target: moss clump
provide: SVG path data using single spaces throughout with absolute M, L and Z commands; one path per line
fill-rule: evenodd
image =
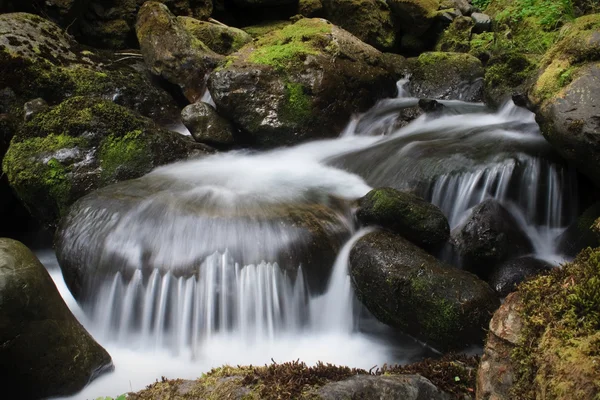
M 306 89 L 303 85 L 296 83 L 286 83 L 286 98 L 282 112 L 287 120 L 297 121 L 299 123 L 309 120 L 312 114 L 312 104 L 311 97 L 306 94 Z
M 249 55 L 248 60 L 253 63 L 271 66 L 276 69 L 283 70 L 293 63 L 302 62 L 307 55 L 316 55 L 323 51 L 323 45 L 328 40 L 323 36 L 331 32 L 331 25 L 324 23 L 319 20 L 303 19 L 292 25 L 287 26 L 280 30 L 274 31 L 263 36 L 255 44 L 256 49 Z
M 526 83 L 527 81 L 532 80 L 538 70 L 539 60 L 537 57 L 525 55 L 517 51 L 507 51 L 491 58 L 485 71 L 484 80 L 484 84 L 488 92 L 498 91 L 509 92 L 515 88 Z
M 471 39 L 471 29 L 474 24 L 473 20 L 469 17 L 460 17 L 455 19 L 452 23 L 442 34 L 436 45 L 436 51 L 453 52 L 469 52 L 471 45 L 470 43 Z
M 546 398 L 565 399 L 597 399 L 600 392 L 600 314 L 600 248 L 592 250 L 588 248 L 580 253 L 574 261 L 558 269 L 553 270 L 551 274 L 522 284 L 519 288 L 523 306 L 521 313 L 523 327 L 519 341 L 511 357 L 515 370 L 514 398 L 525 399 L 534 399 L 540 393 L 545 393 Z
M 113 182 L 129 176 L 140 176 L 147 172 L 152 165 L 151 149 L 145 138 L 141 129 L 126 133 L 124 136 L 111 135 L 104 140 L 100 152 L 100 165 L 102 169 L 102 178 L 106 183 Z
M 247 33 L 240 29 L 221 25 L 205 21 L 201 21 L 188 17 L 177 17 L 178 20 L 187 31 L 203 44 L 204 44 L 211 50 L 219 54 L 228 55 L 238 50 L 252 40 L 251 36 Z
M 289 21 L 277 21 L 265 23 L 263 24 L 250 26 L 242 28 L 242 30 L 249 34 L 249 35 L 255 39 L 274 31 L 280 30 L 292 24 L 292 22 L 288 20 Z

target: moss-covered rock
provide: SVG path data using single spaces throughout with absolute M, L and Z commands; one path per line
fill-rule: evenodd
M 482 79 L 484 71 L 480 60 L 468 54 L 447 52 L 426 52 L 415 58 L 409 58 L 406 62 L 406 71 L 410 76 L 410 80 L 406 87 L 413 96 L 422 98 L 445 99 L 458 99 L 468 101 L 482 101 Z
M 486 279 L 494 269 L 503 262 L 515 257 L 529 253 L 533 250 L 531 242 L 514 217 L 497 201 L 490 199 L 481 203 L 472 209 L 471 213 L 461 226 L 454 229 L 452 233 L 452 241 L 461 259 L 462 265 L 467 269 Z
M 222 61 L 223 57 L 213 51 L 205 44 L 186 29 L 181 20 L 177 19 L 164 4 L 150 1 L 145 3 L 139 11 L 136 26 L 136 33 L 145 62 L 153 73 L 180 87 L 186 98 L 192 103 L 201 99 L 205 89 L 205 76 Z
M 230 56 L 224 66 L 215 70 L 210 76 L 208 84 L 219 113 L 229 116 L 255 146 L 270 147 L 301 142 L 312 138 L 336 136 L 343 128 L 351 114 L 369 108 L 377 99 L 390 96 L 395 92 L 395 74 L 380 52 L 343 30 L 322 19 L 302 19 L 294 24 L 269 33 Z
M 586 249 L 572 262 L 554 270 L 548 275 L 542 276 L 522 284 L 517 292 L 510 295 L 495 315 L 490 325 L 490 333 L 478 375 L 478 398 L 521 399 L 549 398 L 556 399 L 595 399 L 600 391 L 600 370 L 597 366 L 600 362 L 600 257 L 599 250 Z M 503 351 L 497 352 L 495 348 L 490 347 L 490 343 L 501 343 Z M 497 380 L 498 376 L 504 376 L 504 380 Z
M 469 52 L 471 48 L 471 44 L 470 44 L 472 33 L 471 31 L 474 25 L 473 20 L 469 17 L 462 16 L 455 19 L 453 21 L 450 25 L 441 35 L 435 47 L 436 51 L 451 52 Z
M 428 248 L 445 242 L 449 237 L 450 232 L 448 222 L 439 208 L 427 202 L 421 198 L 409 192 L 401 192 L 391 188 L 379 188 L 371 191 L 359 200 L 359 208 L 356 215 L 359 221 L 365 225 L 378 225 L 397 233 L 421 247 Z
M 323 4 L 321 0 L 299 0 L 298 5 L 298 13 L 303 16 L 309 18 L 322 16 L 321 15 L 323 12 Z
M 202 21 L 188 17 L 178 17 L 177 19 L 181 22 L 184 28 L 188 31 L 196 38 L 206 45 L 213 51 L 222 55 L 228 55 L 238 50 L 246 44 L 252 41 L 252 37 L 247 33 L 240 29 L 210 22 Z
M 283 29 L 287 26 L 292 24 L 293 22 L 289 20 L 276 20 L 278 21 L 266 22 L 261 24 L 249 26 L 242 28 L 245 32 L 249 34 L 251 37 L 255 39 L 274 31 Z
M 54 225 L 76 199 L 97 188 L 113 182 L 138 177 L 148 172 L 156 166 L 184 158 L 199 151 L 200 146 L 178 134 L 160 129 L 151 121 L 109 101 L 96 98 L 73 97 L 50 110 L 35 117 L 24 125 L 13 139 L 3 162 L 3 169 L 15 191 L 35 216 L 48 225 Z
M 58 292 L 49 274 L 33 253 L 22 244 L 10 239 L 0 238 L 0 296 L 2 300 L 0 304 L 0 356 L 3 361 L 0 365 L 0 372 L 5 390 L 11 393 L 18 393 L 19 398 L 32 399 L 71 395 L 77 392 L 99 375 L 112 368 L 111 357 L 85 330 L 72 314 Z
M 573 257 L 582 250 L 588 247 L 598 247 L 600 244 L 600 239 L 593 230 L 595 221 L 600 217 L 600 203 L 595 203 L 584 211 L 557 239 L 557 248 L 560 253 Z
M 468 272 L 445 265 L 413 244 L 395 234 L 383 232 L 375 232 L 367 235 L 360 239 L 352 250 L 350 256 L 350 271 L 354 288 L 360 301 L 381 321 L 429 343 L 441 350 L 462 348 L 474 343 L 482 343 L 484 336 L 484 330 L 499 302 L 491 288 L 487 284 Z
M 432 24 L 438 10 L 440 4 L 439 0 L 388 0 L 389 5 L 395 18 L 399 19 L 399 26 L 403 32 L 416 36 L 420 36 L 428 30 Z
M 394 50 L 397 45 L 397 30 L 388 5 L 384 0 L 323 0 L 323 4 L 325 16 L 328 20 L 351 33 L 364 42 L 382 51 L 389 51 Z

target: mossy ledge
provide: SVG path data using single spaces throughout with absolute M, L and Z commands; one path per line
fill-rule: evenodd
M 559 268 L 554 269 L 551 274 L 539 277 L 520 285 L 519 290 L 523 306 L 520 313 L 523 321 L 520 339 L 512 353 L 511 360 L 515 370 L 515 383 L 512 390 L 512 398 L 525 400 L 539 398 L 540 393 L 545 393 L 545 398 L 564 399 L 600 399 L 600 303 L 600 248 L 592 249 L 588 248 L 580 253 L 574 261 Z
M 475 384 L 475 370 L 479 360 L 475 357 L 450 354 L 438 359 L 427 359 L 414 364 L 403 366 L 392 366 L 384 365 L 380 369 L 368 371 L 360 369 L 332 365 L 319 362 L 314 366 L 308 366 L 303 362 L 297 361 L 282 363 L 274 363 L 260 367 L 250 366 L 225 366 L 211 370 L 195 381 L 171 380 L 163 379 L 159 382 L 149 385 L 146 389 L 136 393 L 129 393 L 127 399 L 132 400 L 146 400 L 164 398 L 183 400 L 236 398 L 269 400 L 286 399 L 312 399 L 319 398 L 315 390 L 328 383 L 341 381 L 356 375 L 386 375 L 419 374 L 430 380 L 436 386 L 458 400 L 473 395 Z

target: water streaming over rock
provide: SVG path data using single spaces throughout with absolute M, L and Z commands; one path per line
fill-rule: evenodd
M 501 201 L 515 216 L 534 243 L 536 256 L 557 260 L 553 240 L 576 217 L 578 200 L 575 174 L 558 160 L 539 133 L 532 114 L 511 104 L 493 114 L 482 105 L 442 100 L 443 110 L 429 114 L 418 111 L 418 100 L 401 91 L 401 97 L 382 101 L 370 111 L 353 119 L 340 137 L 262 153 L 232 152 L 162 167 L 143 178 L 102 189 L 75 204 L 62 230 L 58 254 L 67 283 L 80 300 L 89 319 L 85 325 L 111 350 L 119 371 L 120 355 L 161 358 L 161 368 L 148 371 L 149 376 L 193 377 L 207 368 L 225 363 L 263 363 L 273 357 L 278 361 L 300 358 L 308 362 L 321 360 L 369 368 L 376 364 L 405 360 L 424 351 L 414 340 L 391 341 L 365 331 L 387 331 L 371 319 L 361 320 L 347 272 L 348 257 L 353 244 L 365 231 L 354 232 L 351 201 L 365 195 L 371 187 L 388 186 L 415 191 L 443 209 L 452 227 L 458 226 L 472 207 L 489 197 Z M 85 265 L 86 270 L 68 273 L 73 260 Z M 398 122 L 403 115 L 412 118 L 409 124 Z M 92 385 L 98 394 L 102 379 Z M 90 275 L 86 281 L 76 274 Z M 182 362 L 186 370 L 173 366 Z M 324 285 L 314 291 L 315 282 Z

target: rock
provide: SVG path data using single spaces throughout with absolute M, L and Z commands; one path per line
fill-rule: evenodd
M 265 8 L 281 6 L 292 5 L 298 0 L 233 0 L 233 4 L 238 7 L 243 8 Z
M 150 78 L 149 74 L 139 62 L 132 62 L 130 58 L 123 60 L 121 56 L 85 49 L 77 44 L 56 25 L 35 15 L 20 13 L 0 15 L 0 43 L 0 67 L 4 73 L 0 75 L 0 86 L 10 91 L 11 95 L 2 96 L 4 113 L 12 113 L 18 119 L 23 119 L 23 105 L 31 99 L 41 98 L 53 106 L 70 97 L 80 95 L 106 98 L 168 125 L 178 119 L 180 110 L 175 102 L 166 91 L 154 85 Z
M 500 297 L 504 297 L 515 290 L 518 285 L 526 279 L 549 271 L 553 267 L 545 261 L 531 257 L 521 257 L 505 262 L 494 270 L 487 281 Z
M 113 368 L 110 356 L 85 330 L 72 314 L 60 295 L 47 271 L 30 250 L 22 244 L 10 239 L 0 238 L 0 280 L 2 284 L 0 291 L 0 343 L 0 357 L 3 361 L 0 365 L 0 372 L 4 389 L 9 393 L 18 393 L 19 398 L 33 399 L 73 395 L 102 373 Z
M 515 93 L 526 92 L 534 80 L 537 69 L 537 65 L 536 57 L 525 54 L 519 51 L 507 51 L 491 56 L 486 66 L 484 81 L 485 102 L 493 106 L 499 107 L 511 99 Z
M 458 52 L 467 53 L 471 48 L 472 29 L 474 25 L 473 19 L 461 16 L 453 20 L 449 27 L 441 34 L 436 46 L 436 51 L 451 52 Z
M 594 222 L 600 217 L 600 203 L 596 203 L 589 207 L 571 224 L 567 228 L 557 239 L 557 249 L 559 253 L 572 257 L 576 255 L 582 250 L 588 247 L 594 248 L 600 246 L 600 239 L 593 229 Z
M 396 76 L 380 52 L 362 42 L 347 32 L 321 19 L 302 19 L 296 23 L 262 36 L 255 42 L 247 45 L 233 55 L 225 66 L 214 71 L 208 81 L 209 88 L 220 114 L 227 115 L 251 142 L 260 147 L 272 147 L 297 143 L 311 139 L 337 136 L 353 113 L 366 110 L 378 99 L 391 96 L 396 91 L 395 84 Z
M 435 52 L 422 53 L 418 58 L 410 58 L 406 60 L 406 70 L 411 79 L 406 88 L 414 97 L 449 100 L 455 99 L 473 102 L 481 101 L 484 71 L 481 62 L 476 58 L 468 54 Z
M 458 10 L 463 15 L 467 16 L 471 14 L 473 10 L 473 6 L 471 5 L 469 0 L 442 0 L 439 8 L 440 10 L 449 9 L 453 8 Z
M 3 162 L 3 169 L 16 193 L 38 219 L 48 225 L 53 226 L 75 200 L 95 189 L 117 181 L 138 177 L 150 171 L 156 166 L 204 153 L 203 147 L 176 133 L 162 130 L 149 120 L 109 101 L 96 98 L 74 97 L 44 113 L 39 114 L 25 124 L 13 139 Z
M 529 98 L 536 112 L 536 118 L 544 136 L 557 151 L 566 159 L 573 162 L 578 169 L 591 178 L 596 185 L 600 185 L 599 162 L 597 139 L 600 128 L 599 108 L 600 102 L 597 94 L 600 89 L 600 13 L 579 18 L 564 28 L 564 36 L 547 53 L 542 61 L 537 81 L 529 93 Z
M 24 110 L 25 122 L 30 121 L 34 117 L 39 114 L 45 112 L 49 107 L 45 100 L 41 99 L 42 98 L 38 98 L 27 102 L 24 106 Z
M 482 343 L 484 336 L 484 332 L 492 313 L 497 307 L 499 302 L 491 288 L 487 284 L 468 272 L 445 265 L 398 235 L 384 232 L 375 232 L 365 236 L 356 243 L 350 254 L 350 271 L 352 282 L 359 300 L 381 321 L 430 344 L 442 351 L 467 347 L 469 344 Z
M 136 26 L 136 32 L 144 59 L 153 74 L 160 76 L 172 83 L 179 86 L 187 99 L 192 103 L 198 101 L 204 93 L 205 85 L 205 76 L 221 62 L 223 57 L 209 49 L 206 45 L 191 34 L 184 26 L 168 9 L 165 5 L 157 2 L 146 2 L 139 11 Z
M 364 225 L 378 225 L 399 234 L 419 246 L 426 248 L 441 244 L 449 238 L 450 229 L 446 218 L 439 208 L 427 202 L 420 197 L 408 192 L 401 192 L 391 188 L 380 188 L 372 190 L 365 196 L 359 200 L 359 207 L 356 214 L 360 223 Z
M 357 399 L 369 399 L 392 400 L 396 399 L 413 400 L 441 400 L 452 399 L 449 395 L 443 392 L 436 387 L 428 380 L 418 375 L 382 376 L 358 375 L 339 382 L 329 383 L 317 390 L 315 398 L 326 400 L 335 400 L 344 398 Z
M 292 25 L 292 21 L 288 20 L 279 20 L 275 21 L 267 22 L 261 24 L 249 26 L 242 28 L 245 32 L 249 34 L 252 38 L 256 39 L 269 33 L 274 31 L 283 29 L 287 26 Z
M 479 12 L 471 13 L 471 17 L 474 23 L 472 30 L 472 32 L 477 34 L 491 31 L 492 26 L 492 22 L 490 16 Z
M 211 105 L 203 102 L 198 102 L 185 107 L 182 112 L 182 121 L 196 141 L 202 143 L 206 143 L 219 146 L 225 146 L 233 144 L 234 140 L 234 135 L 235 129 L 228 121 L 221 117 Z
M 438 101 L 430 99 L 420 99 L 418 103 L 419 108 L 426 113 L 440 113 L 445 107 L 443 104 L 438 102 Z
M 294 278 L 301 265 L 311 292 L 321 292 L 325 289 L 338 251 L 350 235 L 345 209 L 332 205 L 296 203 L 282 204 L 259 204 L 245 201 L 248 197 L 238 198 L 234 207 L 230 207 L 220 194 L 218 183 L 210 186 L 216 190 L 208 190 L 195 179 L 188 181 L 184 176 L 174 180 L 170 173 L 159 169 L 139 179 L 123 182 L 94 191 L 76 202 L 70 209 L 60 226 L 56 236 L 57 256 L 68 287 L 78 300 L 85 301 L 98 290 L 97 281 L 107 277 L 112 278 L 117 271 L 128 281 L 142 262 L 144 274 L 156 268 L 163 274 L 169 271 L 176 277 L 190 277 L 197 273 L 199 263 L 218 250 L 227 250 L 233 260 L 241 265 L 258 264 L 263 261 L 276 262 Z M 127 241 L 131 247 L 139 250 L 139 257 L 131 257 L 121 251 L 120 241 Z M 194 246 L 190 245 L 190 238 L 194 238 Z M 150 229 L 158 226 L 162 229 Z
M 489 199 L 481 203 L 472 209 L 471 213 L 464 223 L 452 232 L 452 241 L 462 260 L 462 265 L 484 279 L 490 274 L 494 267 L 511 258 L 526 254 L 534 250 L 528 237 L 522 230 L 513 216 L 497 201 Z
M 439 0 L 387 0 L 393 14 L 399 21 L 399 25 L 402 31 L 417 36 L 421 36 L 429 29 L 433 22 L 434 16 L 439 7 Z
M 308 18 L 320 16 L 323 12 L 323 5 L 321 0 L 299 0 L 298 9 L 298 13 L 303 16 Z
M 325 17 L 334 24 L 348 31 L 364 42 L 382 51 L 390 51 L 395 49 L 397 44 L 396 29 L 388 4 L 382 0 L 323 0 L 323 5 Z
M 505 399 L 548 398 L 564 400 L 571 399 L 591 399 L 600 392 L 600 372 L 597 367 L 600 362 L 600 356 L 597 351 L 600 334 L 600 315 L 597 311 L 600 306 L 598 273 L 600 273 L 598 249 L 585 249 L 573 262 L 552 270 L 550 274 L 541 276 L 520 285 L 518 291 L 509 295 L 490 323 L 490 332 L 478 373 L 477 399 Z
M 188 17 L 178 17 L 178 19 L 186 30 L 197 39 L 204 43 L 208 48 L 216 53 L 223 55 L 228 55 L 238 50 L 246 44 L 252 41 L 252 37 L 247 33 L 240 29 L 210 22 L 201 21 Z

